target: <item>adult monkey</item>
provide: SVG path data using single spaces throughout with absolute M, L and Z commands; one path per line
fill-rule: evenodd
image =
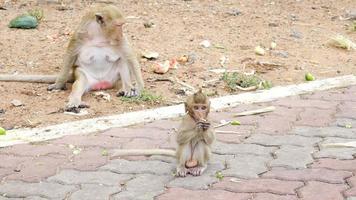
M 48 86 L 48 90 L 64 90 L 68 80 L 74 80 L 66 110 L 76 112 L 78 108 L 86 106 L 82 101 L 82 95 L 86 92 L 92 90 L 110 89 L 121 80 L 122 84 L 121 91 L 118 92 L 118 96 L 125 96 L 130 97 L 139 95 L 144 87 L 140 66 L 123 32 L 124 18 L 118 8 L 112 5 L 95 7 L 85 14 L 80 23 L 77 29 L 70 39 L 64 58 L 64 64 L 59 74 L 54 81 L 54 76 L 43 76 L 39 75 L 35 76 L 18 76 L 0 75 L 0 81 L 46 82 L 56 82 Z M 132 76 L 135 79 L 137 87 L 133 87 Z
M 185 110 L 187 114 L 183 119 L 178 131 L 176 140 L 178 145 L 176 151 L 161 149 L 121 149 L 114 152 L 113 156 L 125 156 L 148 155 L 158 155 L 175 156 L 177 160 L 176 176 L 184 177 L 188 174 L 195 176 L 199 176 L 205 171 L 211 152 L 211 146 L 215 139 L 215 133 L 208 120 L 208 116 L 210 109 L 210 102 L 206 95 L 204 95 L 200 89 L 199 91 L 188 97 L 188 98 L 185 104 Z

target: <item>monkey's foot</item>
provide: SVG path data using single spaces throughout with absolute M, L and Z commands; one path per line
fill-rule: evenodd
M 122 96 L 127 97 L 134 97 L 139 96 L 139 94 L 138 90 L 134 89 L 132 89 L 128 91 L 121 91 L 117 93 L 117 96 L 120 97 Z
M 81 104 L 72 104 L 68 103 L 65 109 L 66 113 L 67 112 L 79 113 L 82 108 L 89 108 L 90 106 L 84 102 L 79 103 Z
M 57 90 L 66 90 L 67 89 L 65 84 L 59 84 L 53 83 L 55 84 L 50 84 L 47 88 L 48 91 Z
M 176 176 L 179 177 L 185 177 L 187 174 L 188 173 L 188 169 L 184 167 L 177 167 Z
M 188 171 L 189 169 L 189 174 L 193 175 L 194 176 L 199 176 L 205 171 L 206 167 L 201 167 L 201 166 L 199 167 L 189 168 Z

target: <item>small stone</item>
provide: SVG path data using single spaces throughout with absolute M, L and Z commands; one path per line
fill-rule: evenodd
M 260 46 L 255 47 L 255 50 L 254 50 L 257 55 L 261 55 L 261 56 L 265 55 L 265 50 Z
M 302 33 L 296 30 L 292 30 L 290 36 L 298 39 L 302 39 L 303 37 Z
M 234 9 L 230 11 L 226 14 L 228 14 L 232 16 L 237 16 L 241 14 L 241 11 L 237 9 Z
M 288 52 L 284 51 L 277 51 L 272 53 L 274 54 L 274 55 L 285 58 L 288 58 L 289 55 Z
M 23 105 L 23 103 L 19 100 L 15 99 L 11 101 L 11 104 L 16 107 L 24 106 Z
M 209 48 L 211 46 L 211 42 L 208 40 L 203 40 L 200 44 L 201 46 L 205 48 Z
M 279 25 L 279 24 L 275 22 L 271 22 L 267 25 L 270 27 L 278 27 Z

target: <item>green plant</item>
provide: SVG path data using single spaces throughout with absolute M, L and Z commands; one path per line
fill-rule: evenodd
M 258 77 L 254 75 L 246 75 L 241 73 L 235 72 L 231 73 L 225 72 L 222 77 L 222 81 L 223 79 L 231 91 L 235 91 L 237 89 L 236 86 L 239 86 L 243 88 L 247 88 L 253 86 L 259 86 L 262 80 Z
M 136 97 L 121 97 L 121 100 L 126 102 L 133 103 L 138 103 L 147 102 L 151 104 L 155 104 L 162 100 L 162 96 L 161 95 L 157 95 L 153 94 L 150 92 L 146 90 L 143 90 L 141 94 L 142 95 L 140 95 Z

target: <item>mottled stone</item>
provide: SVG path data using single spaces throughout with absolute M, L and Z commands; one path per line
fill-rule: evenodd
M 315 148 L 309 147 L 299 147 L 287 145 L 283 145 L 280 149 L 276 151 L 275 156 L 278 157 L 270 162 L 270 166 L 275 167 L 283 167 L 296 169 L 305 168 L 307 167 L 307 164 L 313 163 L 313 159 L 311 155 L 313 153 L 314 149 Z
M 247 200 L 251 199 L 252 195 L 251 194 L 241 193 L 237 193 L 221 190 L 189 190 L 181 188 L 169 188 L 167 192 L 166 192 L 162 195 L 157 197 L 156 199 L 159 200 L 186 200 L 190 199 L 199 200 L 222 200 L 226 199 L 237 200 Z
M 334 170 L 351 171 L 356 172 L 356 160 L 342 160 L 326 158 L 327 159 L 320 159 L 315 162 L 310 166 L 313 168 L 325 168 Z
M 319 168 L 317 169 L 302 169 L 298 170 L 280 169 L 273 170 L 268 172 L 262 175 L 264 176 L 261 177 L 268 178 L 275 178 L 280 180 L 301 181 L 317 181 L 337 184 L 346 182 L 343 180 L 345 179 L 352 176 L 352 172 L 342 171 L 338 171 L 326 169 Z
M 351 188 L 350 188 L 343 193 L 347 196 L 356 196 L 356 176 L 354 176 L 352 177 L 348 179 L 347 178 L 347 183 L 349 184 Z
M 171 175 L 173 171 L 174 167 L 173 165 L 165 162 L 157 161 L 159 160 L 135 161 L 130 161 L 119 159 L 117 160 L 113 160 L 108 164 L 100 168 L 102 170 L 109 170 L 116 173 L 133 174 L 139 174 L 146 173 L 160 175 L 166 174 L 167 175 Z
M 127 182 L 125 186 L 122 187 L 126 188 L 121 192 L 113 196 L 113 200 L 147 200 L 151 199 L 153 200 L 154 197 L 159 195 L 163 193 L 165 189 L 165 185 L 169 180 L 173 178 L 173 176 L 172 175 L 164 176 L 160 176 L 148 174 L 142 174 L 144 175 L 140 175 L 134 179 Z
M 83 184 L 85 185 L 81 185 L 81 189 L 77 191 L 70 195 L 70 200 L 102 200 L 109 199 L 110 196 L 119 192 L 120 192 L 120 187 L 116 186 L 105 186 L 98 184 Z
M 341 192 L 347 188 L 346 185 L 340 184 L 331 184 L 319 182 L 311 181 L 310 181 L 306 184 L 307 185 L 299 190 L 301 196 L 303 200 L 314 200 L 318 199 L 327 200 L 342 200 L 344 199 L 341 193 Z
M 268 193 L 256 193 L 254 196 L 253 200 L 298 200 L 297 195 L 279 195 Z
M 266 146 L 276 146 L 287 145 L 304 146 L 309 147 L 314 145 L 322 140 L 321 138 L 313 138 L 296 135 L 275 135 L 275 136 L 263 134 L 254 134 L 243 142 L 247 143 L 258 144 Z
M 334 137 L 347 138 L 356 139 L 356 132 L 351 129 L 349 129 L 338 127 L 324 127 L 320 128 L 310 127 L 297 127 L 290 133 L 295 134 L 310 137 Z
M 217 154 L 229 154 L 233 155 L 244 154 L 263 155 L 269 155 L 277 148 L 271 147 L 265 147 L 260 145 L 250 144 L 229 144 L 218 142 L 216 142 L 213 147 L 213 152 Z
M 107 171 L 85 171 L 67 170 L 63 170 L 58 174 L 49 178 L 48 181 L 57 182 L 65 184 L 97 184 L 111 186 L 116 186 L 123 182 L 132 178 L 133 177 L 132 175 L 124 174 L 118 174 Z
M 27 183 L 19 181 L 10 181 L 0 185 L 0 194 L 6 194 L 6 197 L 22 198 L 30 196 L 39 196 L 48 198 L 53 199 L 64 199 L 67 194 L 71 192 L 73 192 L 78 189 L 74 186 L 70 185 L 63 185 L 56 183 L 41 182 L 39 183 Z
M 18 165 L 13 167 L 14 172 L 5 177 L 8 180 L 20 180 L 28 182 L 37 182 L 45 179 L 46 178 L 55 174 L 61 165 L 63 165 L 66 161 L 66 159 L 61 156 L 57 157 L 53 156 L 43 156 L 39 157 L 34 157 L 25 161 Z
M 267 164 L 268 161 L 272 159 L 270 156 L 265 156 L 245 155 L 240 155 L 233 158 L 228 158 L 226 161 L 227 169 L 222 171 L 223 175 L 241 178 L 257 178 L 259 174 L 263 173 L 267 171 L 268 171 Z
M 274 179 L 258 179 L 242 180 L 234 182 L 229 180 L 231 178 L 225 178 L 224 181 L 214 184 L 214 188 L 216 189 L 220 189 L 241 193 L 270 193 L 284 195 L 296 195 L 295 190 L 300 187 L 303 186 L 303 182 L 293 181 L 285 181 Z

